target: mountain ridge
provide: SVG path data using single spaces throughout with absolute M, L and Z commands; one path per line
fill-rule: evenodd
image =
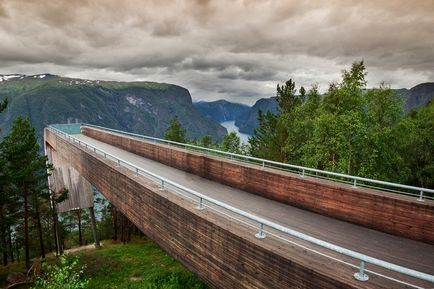
M 223 99 L 215 101 L 210 102 L 202 101 L 194 102 L 193 105 L 206 117 L 214 120 L 220 122 L 235 120 L 239 117 L 238 116 L 247 111 L 250 107 L 244 104 L 230 102 L 226 100 Z
M 16 74 L 0 75 L 0 98 L 8 97 L 9 101 L 8 108 L 0 116 L 0 121 L 2 125 L 2 134 L 6 133 L 11 126 L 14 118 L 19 115 L 29 117 L 33 126 L 37 129 L 39 139 L 41 140 L 43 129 L 47 124 L 85 122 L 158 137 L 163 137 L 170 120 L 173 116 L 177 115 L 180 122 L 187 130 L 187 136 L 191 138 L 209 134 L 215 139 L 221 139 L 227 130 L 215 122 L 206 118 L 193 106 L 191 95 L 187 89 L 177 85 L 153 82 L 127 82 L 92 80 L 63 77 L 46 73 L 33 75 Z
M 431 100 L 434 99 L 434 82 L 424 82 L 426 83 L 421 83 L 409 89 L 404 88 L 402 89 L 393 90 L 405 97 L 404 108 L 406 112 L 413 110 L 411 109 L 416 109 L 425 105 Z
M 235 124 L 241 133 L 252 134 L 254 129 L 258 124 L 257 118 L 258 116 L 258 110 L 261 109 L 265 113 L 268 109 L 273 113 L 277 113 L 278 109 L 277 101 L 275 96 L 268 98 L 262 98 L 255 102 L 255 104 L 246 111 L 245 111 L 235 118 Z M 424 82 L 426 83 L 421 83 L 409 89 L 405 88 L 397 89 L 391 89 L 404 97 L 403 110 L 406 113 L 426 105 L 430 100 L 434 99 L 434 82 Z M 237 104 L 236 102 L 231 104 Z

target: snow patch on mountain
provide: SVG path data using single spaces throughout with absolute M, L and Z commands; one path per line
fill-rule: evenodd
M 5 81 L 7 81 L 14 78 L 22 77 L 22 75 L 18 74 L 10 74 L 8 75 L 0 75 L 0 82 Z

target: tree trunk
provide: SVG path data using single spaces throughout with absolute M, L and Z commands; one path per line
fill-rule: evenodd
M 7 246 L 6 237 L 6 236 L 5 232 L 2 232 L 2 246 L 3 250 L 2 248 L 3 254 L 3 264 L 4 266 L 8 265 Z
M 59 256 L 59 255 L 63 254 L 63 249 L 60 242 L 60 233 L 58 225 L 58 218 L 56 208 L 57 210 L 56 205 L 53 196 L 51 198 L 51 205 L 53 212 L 52 219 L 53 217 L 53 231 L 56 251 L 56 255 Z
M 19 245 L 17 241 L 15 243 L 16 254 L 17 262 L 20 262 L 19 247 Z
M 111 212 L 112 212 L 113 228 L 113 236 L 112 238 L 115 242 L 118 238 L 118 224 L 117 212 L 116 208 L 112 205 Z
M 133 226 L 132 222 L 128 219 L 127 218 L 128 222 L 128 226 L 127 237 L 127 241 L 129 242 L 131 241 L 132 227 Z
M 125 218 L 122 213 L 120 216 L 121 235 L 120 239 L 123 244 L 125 244 Z
M 36 206 L 36 220 L 38 229 L 40 248 L 40 253 L 42 258 L 45 259 L 45 253 L 43 237 L 42 227 L 41 222 L 39 208 L 37 203 Z
M 100 246 L 99 238 L 97 230 L 96 221 L 95 217 L 94 208 L 92 207 L 90 207 L 89 210 L 91 222 L 91 226 L 94 239 L 94 243 L 96 248 L 99 248 Z
M 9 247 L 11 262 L 14 262 L 14 258 L 13 247 L 11 227 L 9 225 L 8 229 L 9 241 Z
M 131 237 L 131 227 L 132 223 L 129 220 L 124 214 L 120 213 L 119 217 L 120 219 L 121 233 L 120 240 L 121 240 L 123 244 L 125 244 L 130 241 Z
M 53 231 L 54 242 L 56 255 L 57 256 L 59 255 L 59 251 L 57 235 L 56 224 L 55 218 L 55 214 L 54 212 L 52 217 L 53 219 L 53 227 L 52 225 Z
M 82 246 L 83 246 L 82 231 L 81 225 L 82 227 L 81 220 L 81 209 L 80 209 L 78 210 L 77 211 L 78 224 L 79 238 L 79 245 Z
M 0 207 L 0 221 L 1 229 L 0 227 L 1 241 L 1 246 L 3 254 L 3 264 L 5 267 L 8 263 L 7 252 L 6 230 L 6 226 L 4 222 L 5 218 L 4 217 L 3 211 L 3 207 Z
M 28 218 L 29 214 L 28 207 L 28 191 L 27 184 L 23 184 L 24 191 L 23 189 L 24 205 L 24 240 L 25 254 L 25 258 L 26 270 L 30 269 L 30 265 L 29 246 L 29 241 L 28 222 Z

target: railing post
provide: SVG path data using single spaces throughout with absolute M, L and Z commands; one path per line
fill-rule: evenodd
M 107 156 L 105 152 L 104 154 L 104 158 L 108 157 Z
M 264 239 L 266 236 L 263 230 L 264 225 L 262 224 L 264 223 L 260 223 L 259 230 L 257 234 L 255 234 L 256 238 L 260 239 Z
M 203 199 L 204 198 L 200 197 L 199 198 L 198 206 L 196 208 L 199 210 L 203 210 L 204 208 L 203 203 Z
M 230 159 L 233 160 L 233 155 L 230 155 Z
M 265 162 L 263 160 L 262 162 L 262 166 L 264 169 L 265 165 Z
M 305 177 L 305 170 L 303 168 L 302 171 L 301 177 Z
M 136 168 L 136 176 L 140 175 L 139 174 L 139 170 L 140 169 Z
M 419 196 L 417 200 L 423 202 L 424 201 L 423 196 L 423 191 L 420 191 L 420 192 Z
M 363 261 L 360 262 L 359 272 L 357 272 L 354 274 L 354 278 L 359 281 L 364 281 L 362 282 L 369 280 L 369 276 L 368 275 L 364 273 L 365 269 L 365 262 Z
M 163 191 L 165 189 L 164 186 L 165 183 L 164 180 L 161 180 L 160 192 L 161 191 Z
M 94 151 L 96 154 L 96 148 L 94 146 Z
M 353 181 L 353 188 L 357 188 L 357 181 L 355 178 Z
M 119 158 L 117 161 L 118 166 L 122 165 L 121 164 L 121 160 Z

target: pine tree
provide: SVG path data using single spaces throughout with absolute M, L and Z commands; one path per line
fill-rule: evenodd
M 199 145 L 206 148 L 210 148 L 212 144 L 212 139 L 210 135 L 207 135 L 203 136 L 200 140 L 200 141 Z
M 44 180 L 39 181 L 35 183 L 35 184 L 32 188 L 30 200 L 30 207 L 29 211 L 33 217 L 35 226 L 37 230 L 40 252 L 40 256 L 45 259 L 44 232 L 41 219 L 43 214 L 49 215 L 52 213 L 49 205 L 50 200 L 50 196 L 47 184 Z
M 268 111 L 264 114 L 259 108 L 258 113 L 258 127 L 254 129 L 253 135 L 249 138 L 250 152 L 251 155 L 256 157 L 273 160 L 277 160 L 273 156 L 276 150 L 274 141 L 277 128 L 277 124 L 278 116 Z
M 12 198 L 8 192 L 8 188 L 9 184 L 8 180 L 8 176 L 6 168 L 6 161 L 3 154 L 0 150 L 0 250 L 2 253 L 3 264 L 7 265 L 8 261 L 7 250 L 7 231 L 10 225 L 11 220 L 10 216 L 10 206 L 12 202 Z M 6 97 L 0 104 L 0 113 L 6 109 L 8 101 Z
M 288 157 L 286 144 L 288 137 L 288 125 L 294 117 L 294 112 L 303 102 L 305 95 L 305 88 L 302 89 L 303 96 L 296 96 L 295 82 L 290 79 L 281 87 L 278 83 L 276 91 L 276 97 L 279 107 L 278 115 L 276 115 L 268 111 L 264 115 L 262 111 L 258 111 L 258 118 L 259 126 L 254 131 L 253 137 L 249 138 L 250 150 L 250 154 L 254 156 L 271 160 L 283 162 L 288 162 Z
M 295 82 L 292 81 L 292 79 L 289 79 L 285 84 L 281 86 L 278 83 L 277 88 L 277 94 L 276 96 L 279 107 L 280 113 L 284 113 L 289 111 L 293 108 L 292 107 L 296 105 L 296 103 L 300 101 L 300 98 L 295 95 L 296 91 L 295 86 Z
M 227 134 L 223 137 L 222 142 L 220 146 L 220 150 L 238 154 L 241 153 L 241 148 L 240 139 L 235 132 L 230 132 L 232 133 Z
M 29 119 L 27 118 L 17 117 L 14 122 L 10 133 L 6 136 L 1 144 L 0 148 L 4 156 L 6 163 L 6 167 L 9 172 L 8 176 L 13 187 L 16 195 L 20 197 L 23 211 L 24 212 L 23 219 L 24 226 L 23 227 L 24 243 L 26 266 L 28 269 L 30 266 L 29 239 L 29 218 L 31 202 L 32 198 L 37 198 L 40 193 L 44 183 L 46 184 L 48 174 L 47 170 L 52 168 L 47 163 L 47 157 L 39 155 L 39 146 L 37 142 L 35 129 L 31 127 Z
M 12 199 L 8 191 L 8 175 L 6 169 L 6 161 L 2 155 L 0 155 L 0 252 L 2 252 L 3 265 L 7 265 L 8 261 L 7 252 L 7 229 L 10 224 L 10 213 L 9 206 L 11 205 Z
M 165 139 L 177 142 L 184 143 L 187 141 L 186 138 L 186 129 L 182 127 L 182 126 L 179 122 L 177 116 L 176 116 L 171 119 L 169 126 L 166 131 L 165 134 Z

